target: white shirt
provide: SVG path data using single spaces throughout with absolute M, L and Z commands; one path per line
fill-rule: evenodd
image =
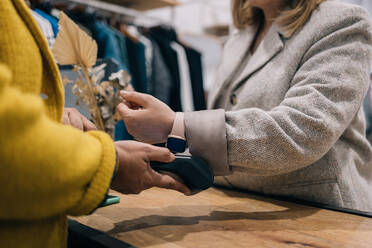
M 176 51 L 178 59 L 179 69 L 180 73 L 181 91 L 181 100 L 182 108 L 183 112 L 194 111 L 194 106 L 192 89 L 192 85 L 190 77 L 190 71 L 188 62 L 185 50 L 182 46 L 175 42 L 172 42 L 171 45 L 172 49 Z
M 55 41 L 54 34 L 52 27 L 50 22 L 37 13 L 33 11 L 31 12 L 38 25 L 47 41 L 50 48 L 52 47 Z

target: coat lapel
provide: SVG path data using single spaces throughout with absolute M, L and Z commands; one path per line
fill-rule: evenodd
M 231 42 L 231 46 L 226 50 L 224 55 L 228 53 L 226 57 L 223 58 L 222 69 L 216 75 L 229 75 L 224 78 L 224 82 L 217 85 L 217 89 L 214 94 L 212 93 L 209 107 L 213 108 L 218 98 L 226 87 L 230 84 L 234 84 L 233 89 L 237 88 L 249 78 L 254 73 L 260 69 L 271 60 L 284 48 L 284 44 L 280 28 L 277 24 L 273 24 L 266 36 L 256 51 L 250 59 L 247 65 L 236 79 L 232 82 L 234 75 L 232 74 L 237 73 L 236 69 L 245 57 L 248 56 L 249 49 L 256 33 L 256 28 L 252 29 L 242 37 L 237 37 L 235 41 Z M 244 44 L 245 49 L 242 48 Z M 219 77 L 223 79 L 223 76 Z
M 281 36 L 280 29 L 277 24 L 273 24 L 273 25 L 260 45 L 256 51 L 250 59 L 250 60 L 238 78 L 232 82 L 234 85 L 233 89 L 235 90 L 237 88 L 249 78 L 253 74 L 260 69 L 270 61 L 284 48 L 284 44 Z
M 235 70 L 239 65 L 242 61 L 242 60 L 249 51 L 251 45 L 255 36 L 257 30 L 257 26 L 249 26 L 248 28 L 233 35 L 233 36 L 225 45 L 223 52 L 223 58 L 216 74 L 216 81 L 211 90 L 209 94 L 209 106 L 211 107 L 214 103 L 217 97 L 221 92 L 222 89 L 230 82 Z

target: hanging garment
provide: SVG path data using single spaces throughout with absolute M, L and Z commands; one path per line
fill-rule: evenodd
M 146 74 L 148 81 L 151 76 L 152 72 L 153 51 L 153 48 L 151 40 L 147 38 L 147 37 L 143 35 L 139 35 L 139 40 L 145 47 L 145 56 Z M 147 92 L 149 92 L 149 83 L 147 83 Z
M 370 135 L 371 137 L 372 129 L 372 122 L 371 124 L 372 116 L 372 97 L 371 92 L 372 94 L 371 87 L 369 87 L 368 92 L 363 102 L 363 108 L 365 116 L 366 122 L 366 135 L 370 142 L 371 142 Z
M 172 77 L 162 55 L 159 47 L 155 41 L 148 37 L 148 38 L 152 43 L 152 59 L 150 67 L 151 67 L 151 74 L 148 78 L 148 93 L 152 95 L 165 103 L 170 106 L 171 105 L 172 83 Z
M 33 10 L 45 19 L 51 24 L 54 36 L 55 37 L 57 36 L 58 32 L 58 19 L 57 19 L 54 17 L 46 13 L 39 9 L 37 9 Z
M 137 43 L 128 38 L 126 40 L 127 51 L 128 53 L 129 68 L 132 78 L 132 84 L 135 90 L 139 92 L 146 93 L 147 93 L 147 78 L 146 67 L 145 46 L 140 42 Z
M 204 110 L 207 108 L 206 103 L 206 101 L 204 89 L 203 72 L 202 61 L 202 54 L 194 49 L 187 46 L 181 43 L 180 43 L 183 47 L 185 50 L 188 62 L 190 74 L 190 77 L 192 85 L 192 91 L 194 106 L 195 111 Z
M 181 101 L 183 112 L 195 111 L 194 110 L 193 95 L 192 90 L 192 86 L 190 77 L 190 73 L 189 66 L 185 50 L 181 45 L 173 41 L 170 45 L 177 53 L 179 67 L 180 75 L 180 79 Z
M 47 41 L 49 47 L 50 49 L 53 45 L 55 41 L 55 39 L 52 27 L 49 21 L 47 20 L 36 12 L 35 11 L 31 11 L 32 15 L 36 21 L 43 34 Z
M 172 87 L 170 98 L 170 102 L 169 106 L 174 110 L 172 111 L 181 112 L 182 110 L 180 91 L 180 75 L 178 61 L 177 52 L 173 50 L 170 46 L 170 42 L 176 41 L 177 37 L 175 31 L 169 28 L 159 26 L 151 28 L 148 32 L 148 35 L 157 43 L 159 47 L 165 63 L 171 75 Z
M 123 50 L 122 49 L 117 35 L 113 32 L 111 28 L 100 21 L 95 23 L 94 30 L 92 31 L 93 37 L 96 41 L 98 45 L 98 57 L 100 58 L 113 59 L 117 61 L 119 65 L 119 69 L 128 70 L 128 66 L 125 62 L 125 55 L 122 54 Z
M 129 62 L 127 49 L 126 44 L 126 38 L 122 33 L 117 30 L 113 28 L 111 28 L 111 30 L 115 36 L 118 42 L 120 50 L 120 55 L 122 63 L 125 65 L 125 70 L 129 71 Z
M 97 42 L 98 48 L 98 58 L 107 59 L 112 59 L 116 61 L 119 65 L 119 69 L 121 69 L 129 71 L 129 67 L 127 57 L 126 49 L 124 44 L 126 39 L 118 32 L 111 27 L 98 20 L 97 16 L 93 13 L 89 13 L 83 12 L 76 10 L 70 10 L 66 12 L 69 17 L 81 27 L 84 27 L 89 30 L 93 39 Z

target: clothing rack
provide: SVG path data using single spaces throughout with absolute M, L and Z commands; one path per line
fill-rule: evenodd
M 133 9 L 141 11 L 150 10 L 165 7 L 172 7 L 176 6 L 180 4 L 178 0 L 100 0 L 122 6 Z
M 96 0 L 66 0 L 69 2 L 79 4 L 96 9 L 104 10 L 105 11 L 127 17 L 132 18 L 135 20 L 136 24 L 142 24 L 140 25 L 146 24 L 144 25 L 149 24 L 154 25 L 154 21 L 155 23 L 156 24 L 160 24 L 169 26 L 173 26 L 162 19 L 151 17 L 139 11 L 138 11 L 121 6 L 118 5 L 105 2 Z M 139 20 L 145 21 L 139 23 L 138 19 Z

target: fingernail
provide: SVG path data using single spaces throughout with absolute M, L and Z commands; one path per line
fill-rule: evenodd
M 170 158 L 172 162 L 175 158 L 175 155 L 172 153 L 170 153 Z
M 123 90 L 122 91 L 121 89 L 120 94 L 125 95 L 127 94 L 127 91 Z

